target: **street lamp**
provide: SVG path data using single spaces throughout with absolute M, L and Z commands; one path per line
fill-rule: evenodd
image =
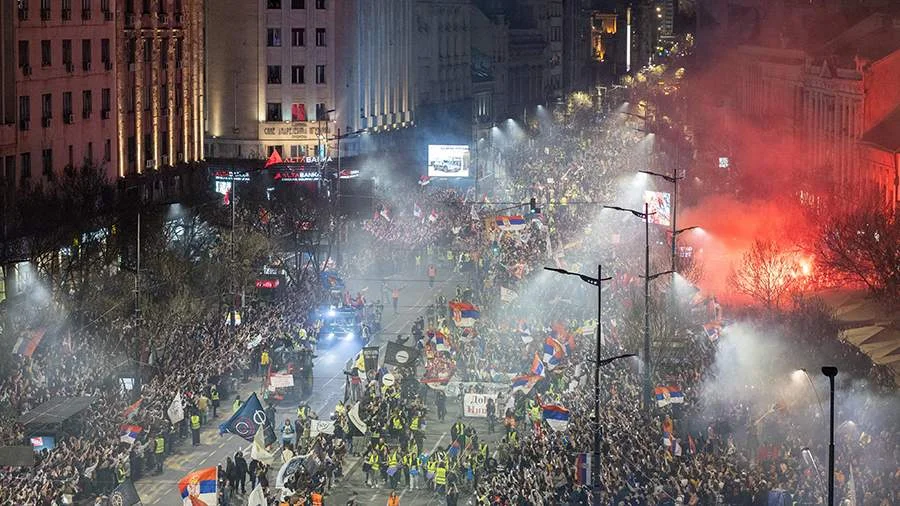
M 834 412 L 835 378 L 838 372 L 837 367 L 831 366 L 824 366 L 820 369 L 824 375 L 829 378 L 830 388 L 830 414 L 829 437 L 828 476 L 828 506 L 834 506 L 834 462 L 835 458 L 834 433 Z
M 593 492 L 594 504 L 598 504 L 600 476 L 601 431 L 600 416 L 601 399 L 600 390 L 600 367 L 608 364 L 616 360 L 635 356 L 635 354 L 625 354 L 604 359 L 601 358 L 601 322 L 602 300 L 602 289 L 601 282 L 613 279 L 609 277 L 602 277 L 602 266 L 598 264 L 597 278 L 593 278 L 583 274 L 571 272 L 563 269 L 546 267 L 543 269 L 566 275 L 576 276 L 586 283 L 597 286 L 598 299 L 597 312 L 596 344 L 594 370 L 594 406 L 595 428 L 591 477 Z
M 661 178 L 673 184 L 672 208 L 671 213 L 672 240 L 671 243 L 671 270 L 676 270 L 676 236 L 680 233 L 696 227 L 690 227 L 680 231 L 676 229 L 677 195 L 678 181 L 684 178 L 684 176 L 677 176 L 677 167 L 672 176 L 651 171 L 641 170 L 637 172 Z
M 649 285 L 650 281 L 664 274 L 671 273 L 669 271 L 651 276 L 649 270 L 650 257 L 649 254 L 649 217 L 655 213 L 649 213 L 649 204 L 644 203 L 644 212 L 622 207 L 604 205 L 603 208 L 632 213 L 635 216 L 644 220 L 645 228 L 645 259 L 644 290 L 645 300 L 644 323 L 644 341 L 643 345 L 644 373 L 643 383 L 642 406 L 643 409 L 649 409 L 649 402 L 651 389 L 650 382 L 650 369 L 651 365 L 649 327 Z
M 817 390 L 808 373 L 807 369 L 801 368 L 794 372 L 797 373 L 802 373 L 807 379 L 816 397 L 820 415 L 824 418 L 824 411 L 822 405 L 821 399 Z

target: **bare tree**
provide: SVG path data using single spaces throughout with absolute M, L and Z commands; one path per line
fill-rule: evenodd
M 749 296 L 769 310 L 777 310 L 798 284 L 797 267 L 793 254 L 783 249 L 773 241 L 756 240 L 749 251 L 745 253 L 739 266 L 733 268 L 728 282 L 736 291 Z
M 848 213 L 834 215 L 824 221 L 814 243 L 814 247 L 817 263 L 839 283 L 863 283 L 873 295 L 885 300 L 896 300 L 900 295 L 900 220 L 891 215 L 890 211 L 876 204 L 868 204 Z

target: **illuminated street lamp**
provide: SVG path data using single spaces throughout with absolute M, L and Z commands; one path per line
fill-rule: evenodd
M 622 207 L 604 205 L 603 208 L 626 212 L 628 212 L 639 218 L 643 219 L 645 226 L 645 265 L 644 284 L 645 305 L 644 318 L 644 338 L 643 347 L 644 371 L 642 401 L 642 409 L 649 409 L 650 403 L 651 382 L 650 373 L 651 362 L 650 351 L 649 310 L 649 282 L 663 275 L 673 273 L 674 270 L 667 271 L 651 275 L 649 271 L 650 256 L 649 253 L 649 216 L 656 214 L 649 212 L 649 204 L 644 203 L 644 212 Z
M 565 275 L 576 276 L 586 283 L 597 286 L 598 299 L 597 312 L 596 345 L 594 367 L 594 416 L 595 422 L 594 433 L 593 456 L 591 468 L 591 475 L 593 504 L 599 504 L 600 470 L 601 438 L 601 429 L 600 416 L 601 406 L 600 383 L 600 367 L 620 359 L 636 356 L 635 354 L 625 354 L 604 359 L 601 358 L 601 333 L 602 289 L 601 282 L 613 279 L 609 277 L 602 277 L 602 266 L 598 265 L 597 277 L 593 278 L 583 274 L 571 272 L 563 269 L 546 267 L 543 269 Z
M 671 243 L 671 270 L 676 270 L 676 236 L 680 233 L 696 227 L 690 227 L 680 231 L 676 229 L 677 195 L 678 181 L 685 178 L 682 176 L 677 176 L 677 167 L 672 176 L 650 171 L 642 170 L 637 172 L 661 178 L 673 184 L 672 206 L 671 213 L 672 240 Z

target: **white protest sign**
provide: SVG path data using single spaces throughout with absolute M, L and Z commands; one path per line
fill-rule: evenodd
M 335 421 L 315 420 L 310 420 L 310 437 L 315 437 L 321 433 L 332 435 L 334 434 L 335 425 Z
M 488 399 L 493 399 L 496 403 L 496 394 L 483 394 L 467 393 L 464 395 L 463 406 L 463 415 L 467 417 L 474 417 L 487 418 L 487 409 Z

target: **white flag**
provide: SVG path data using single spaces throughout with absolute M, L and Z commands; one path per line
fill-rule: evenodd
M 360 418 L 359 411 L 360 403 L 356 402 L 351 408 L 348 412 L 349 419 L 353 424 L 364 436 L 367 432 L 367 424 Z
M 248 498 L 247 506 L 267 506 L 268 504 L 264 493 L 261 485 L 257 484 L 256 486 L 249 495 Z
M 267 450 L 265 443 L 264 425 L 260 425 L 254 437 L 250 450 L 250 454 L 251 458 L 267 465 L 272 465 L 275 460 L 275 456 L 274 453 Z
M 315 437 L 321 433 L 332 435 L 334 434 L 335 425 L 335 421 L 315 420 L 310 420 L 310 437 Z
M 184 419 L 184 412 L 182 398 L 179 392 L 173 399 L 167 410 L 168 417 L 173 424 L 176 424 Z

